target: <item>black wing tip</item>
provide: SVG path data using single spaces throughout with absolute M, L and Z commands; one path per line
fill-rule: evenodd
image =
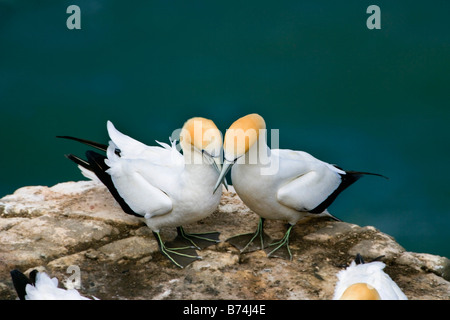
M 93 172 L 99 179 L 108 189 L 117 202 L 119 203 L 122 209 L 125 213 L 139 217 L 143 216 L 134 212 L 120 195 L 116 189 L 110 175 L 106 172 L 109 168 L 105 163 L 106 156 L 92 150 L 87 150 L 85 153 L 87 161 L 80 158 L 72 154 L 65 154 L 65 157 L 79 165 Z M 73 139 L 79 141 L 80 139 L 69 137 L 69 139 Z M 60 137 L 67 137 L 65 136 L 57 136 Z
M 65 139 L 76 141 L 87 145 L 103 151 L 106 151 L 108 147 L 108 145 L 107 145 L 89 140 L 78 138 L 71 136 L 63 136 L 57 135 L 56 138 L 60 138 Z
M 31 284 L 34 285 L 35 285 L 36 281 L 37 273 L 38 275 L 39 271 L 35 269 L 31 271 L 29 276 L 30 278 Z
M 16 269 L 12 270 L 10 273 L 13 283 L 13 285 L 20 300 L 25 300 L 26 292 L 26 286 L 29 284 L 34 285 L 35 281 L 34 281 L 23 274 L 23 273 Z
M 350 171 L 346 171 L 345 170 L 346 174 L 353 176 L 358 179 L 363 176 L 366 175 L 376 176 L 381 177 L 385 179 L 389 180 L 389 177 L 386 176 L 381 174 L 368 172 L 354 171 L 348 170 Z
M 14 269 L 10 271 L 10 274 L 14 282 L 14 279 L 22 278 L 26 277 L 24 278 L 28 279 L 24 274 L 17 269 Z
M 104 162 L 107 157 L 95 151 L 91 150 L 87 150 L 85 153 L 86 159 L 87 157 L 87 162 L 89 163 L 92 168 L 96 166 L 103 172 L 110 168 Z
M 343 222 L 343 220 L 333 215 L 328 212 L 328 217 L 334 221 L 339 222 Z
M 65 154 L 64 156 L 68 159 L 72 161 L 76 164 L 89 170 L 92 171 L 92 170 L 91 166 L 89 162 L 83 159 L 72 154 Z
M 345 171 L 344 169 L 345 173 L 340 174 L 342 180 L 340 185 L 320 204 L 316 207 L 309 211 L 310 213 L 317 214 L 324 212 L 335 200 L 339 194 L 361 178 L 365 175 L 369 175 L 382 177 L 388 179 L 387 177 L 377 173 L 364 172 L 358 171 Z M 338 168 L 340 167 L 334 166 Z
M 117 190 L 114 184 L 110 175 L 105 171 L 110 168 L 105 163 L 106 156 L 92 150 L 89 150 L 85 152 L 90 168 L 100 180 L 108 189 L 112 195 L 119 204 L 124 212 L 128 214 L 136 216 L 142 218 L 142 216 L 134 212 L 120 195 Z

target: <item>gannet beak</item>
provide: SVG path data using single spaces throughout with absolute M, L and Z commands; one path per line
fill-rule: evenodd
M 221 162 L 220 157 L 214 157 L 212 158 L 213 160 L 212 166 L 213 164 L 213 166 L 220 175 L 221 169 Z
M 210 163 L 219 174 L 220 176 L 221 170 L 221 161 L 220 156 L 214 156 L 204 150 L 202 150 L 202 155 L 205 156 L 208 162 L 209 163 Z M 226 179 L 224 179 L 223 184 L 227 191 L 228 191 L 228 185 Z M 216 188 L 215 191 L 217 188 L 216 186 Z
M 213 157 L 213 166 L 219 174 L 220 176 L 221 170 L 221 161 L 220 157 Z M 225 188 L 228 192 L 228 185 L 226 179 L 225 179 L 222 181 Z
M 226 183 L 226 178 L 225 177 L 228 172 L 231 168 L 234 163 L 235 162 L 229 161 L 225 159 L 223 166 L 218 179 L 214 188 L 213 194 L 214 193 L 215 193 L 218 188 L 223 181 L 225 181 L 224 183 Z

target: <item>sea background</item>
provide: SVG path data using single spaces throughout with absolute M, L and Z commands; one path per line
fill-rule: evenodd
M 56 139 L 55 135 L 70 135 L 107 143 L 106 121 L 111 120 L 119 130 L 147 144 L 164 141 L 191 116 L 203 116 L 213 119 L 223 133 L 235 119 L 256 111 L 265 118 L 268 129 L 279 129 L 279 147 L 306 151 L 320 159 L 347 169 L 380 173 L 390 178 L 365 177 L 341 194 L 328 211 L 345 221 L 363 226 L 371 225 L 392 236 L 409 251 L 430 253 L 450 257 L 450 173 L 448 169 L 450 154 L 450 1 L 150 1 L 120 1 L 106 0 L 62 1 L 0 0 L 0 197 L 14 192 L 17 188 L 33 185 L 51 186 L 61 182 L 84 179 L 76 167 L 63 155 L 70 152 L 82 156 L 86 148 L 73 142 Z M 377 4 L 381 10 L 381 30 L 369 30 L 366 25 L 368 5 Z M 81 30 L 69 30 L 66 25 L 68 6 L 75 4 L 81 8 Z

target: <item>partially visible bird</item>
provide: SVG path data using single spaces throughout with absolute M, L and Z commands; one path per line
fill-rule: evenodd
M 341 270 L 337 275 L 338 280 L 336 284 L 334 293 L 333 300 L 407 300 L 406 296 L 394 281 L 383 270 L 386 266 L 383 262 L 375 261 L 368 263 L 364 263 L 364 261 L 359 254 L 358 254 L 355 260 L 345 270 Z
M 83 296 L 75 289 L 63 289 L 58 287 L 58 279 L 55 277 L 51 278 L 44 272 L 39 272 L 36 270 L 30 271 L 30 279 L 18 270 L 15 269 L 10 272 L 14 286 L 20 300 L 93 300 Z M 94 296 L 94 300 L 97 300 Z
M 183 155 L 177 149 L 174 140 L 172 146 L 156 141 L 162 146 L 148 146 L 118 131 L 110 121 L 106 122 L 110 140 L 109 146 L 87 140 L 66 136 L 59 137 L 78 141 L 106 152 L 106 156 L 93 151 L 86 151 L 87 161 L 71 154 L 66 157 L 78 164 L 84 175 L 89 178 L 98 179 L 105 185 L 124 211 L 129 214 L 144 218 L 147 225 L 152 231 L 158 243 L 161 253 L 177 266 L 181 268 L 200 258 L 194 250 L 204 248 L 219 241 L 219 232 L 196 233 L 188 234 L 182 226 L 202 219 L 213 213 L 219 205 L 221 193 L 211 193 L 220 171 L 215 160 L 220 156 L 222 148 L 222 135 L 212 120 L 196 117 L 185 122 L 180 135 L 180 143 Z M 162 227 L 177 227 L 178 236 L 172 241 L 164 244 L 159 233 Z
M 317 159 L 305 152 L 285 149 L 270 149 L 266 141 L 266 125 L 264 120 L 259 114 L 250 114 L 235 121 L 226 132 L 224 140 L 224 162 L 220 176 L 214 188 L 218 188 L 228 171 L 232 168 L 231 175 L 232 183 L 238 195 L 249 208 L 260 216 L 257 231 L 253 233 L 234 236 L 226 241 L 245 252 L 261 249 L 265 249 L 269 256 L 293 259 L 289 246 L 289 239 L 292 228 L 301 219 L 309 215 L 325 215 L 337 220 L 327 210 L 340 193 L 364 175 L 381 175 L 365 172 L 347 171 Z M 284 220 L 288 222 L 289 226 L 283 238 L 278 241 L 273 241 L 263 230 L 265 219 L 278 220 Z

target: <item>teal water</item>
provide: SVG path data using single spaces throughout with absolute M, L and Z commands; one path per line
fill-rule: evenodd
M 66 153 L 83 154 L 85 148 L 74 143 L 56 139 L 55 135 L 71 135 L 106 143 L 106 120 L 112 120 L 119 130 L 149 144 L 155 140 L 164 141 L 192 115 L 212 118 L 223 132 L 237 118 L 251 112 L 258 112 L 264 117 L 269 128 L 280 130 L 280 147 L 307 151 L 319 158 L 347 169 L 376 172 L 389 176 L 389 180 L 366 177 L 344 192 L 329 209 L 335 215 L 346 221 L 362 225 L 372 225 L 392 236 L 409 251 L 432 253 L 450 257 L 449 163 L 450 75 L 450 2 L 446 1 L 344 1 L 138 1 L 128 2 L 107 0 L 63 1 L 4 1 L 0 2 L 0 169 L 0 197 L 26 185 L 52 185 L 65 181 L 83 179 L 76 167 L 62 156 Z M 81 10 L 81 30 L 67 30 L 67 6 L 77 4 Z M 377 4 L 381 10 L 381 30 L 367 30 L 367 6 Z

